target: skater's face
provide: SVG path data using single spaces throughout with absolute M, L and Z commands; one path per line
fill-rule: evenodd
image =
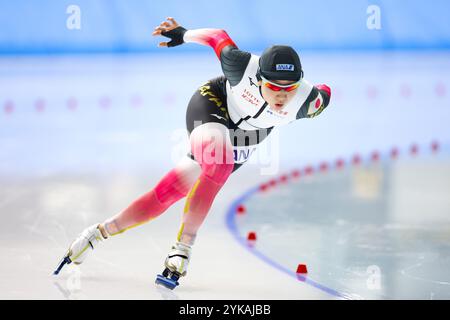
M 276 110 L 280 110 L 286 105 L 287 105 L 297 92 L 298 88 L 298 82 L 293 81 L 289 80 L 271 80 L 270 82 L 262 78 L 258 83 L 261 88 L 262 95 L 264 99 L 272 108 Z M 283 87 L 276 87 L 277 84 Z

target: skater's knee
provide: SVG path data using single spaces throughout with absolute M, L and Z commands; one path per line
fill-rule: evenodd
M 161 179 L 155 187 L 154 190 L 155 195 L 158 200 L 163 206 L 170 205 L 180 199 L 184 197 L 187 193 L 189 189 L 189 185 L 182 183 L 182 177 L 180 177 L 180 173 L 174 169 L 167 174 L 163 179 Z
M 194 184 L 200 173 L 201 169 L 198 163 L 187 156 L 178 163 L 176 167 L 166 174 L 157 184 L 154 189 L 157 199 L 164 205 L 170 205 L 182 198 L 186 196 L 193 184 Z
M 229 161 L 229 157 L 232 157 L 232 149 L 230 153 L 230 150 L 225 145 L 221 146 L 213 145 L 212 147 L 213 151 L 204 151 L 199 159 L 202 159 L 198 162 L 200 162 L 201 169 L 203 174 L 215 182 L 219 184 L 223 184 L 228 178 L 231 174 L 233 170 L 234 166 L 234 160 Z M 217 154 L 220 153 L 220 155 Z
M 224 184 L 233 171 L 233 165 L 227 164 L 214 164 L 212 165 L 208 165 L 202 166 L 202 170 L 203 174 L 213 181 L 218 184 Z

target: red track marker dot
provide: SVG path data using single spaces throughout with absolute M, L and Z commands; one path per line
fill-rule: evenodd
M 431 145 L 431 149 L 433 153 L 434 153 L 438 152 L 439 148 L 439 143 L 437 141 L 433 141 Z
M 371 85 L 372 86 L 368 86 L 366 91 L 367 97 L 369 100 L 373 100 L 373 99 L 377 98 L 378 94 L 378 91 L 376 87 Z
M 247 240 L 250 241 L 256 241 L 257 238 L 256 233 L 257 232 L 249 232 L 247 236 Z
M 371 159 L 374 163 L 375 162 L 379 161 L 380 157 L 380 155 L 378 151 L 373 151 L 371 155 Z
M 273 187 L 277 184 L 277 181 L 273 179 L 269 181 L 269 185 Z
M 294 170 L 292 173 L 292 177 L 297 178 L 299 178 L 301 174 L 299 170 Z
M 410 151 L 410 152 L 412 156 L 416 156 L 418 153 L 419 149 L 417 144 L 413 144 L 412 146 L 411 144 Z
M 410 97 L 412 93 L 411 87 L 409 85 L 405 84 L 403 84 L 400 88 L 400 93 L 403 98 L 410 98 Z
M 299 274 L 304 274 L 308 273 L 307 268 L 308 267 L 304 264 L 299 264 L 297 268 L 297 269 L 296 273 Z
M 288 180 L 288 176 L 286 175 L 282 175 L 280 178 L 280 182 L 282 183 L 286 183 Z
M 136 94 L 131 97 L 130 102 L 133 107 L 138 107 L 142 105 L 142 99 L 140 95 Z
M 398 148 L 395 147 L 391 149 L 390 155 L 391 159 L 397 159 L 399 154 L 399 152 Z
M 344 167 L 345 163 L 343 159 L 340 158 L 336 160 L 336 165 L 337 169 L 342 169 Z
M 357 154 L 355 154 L 352 159 L 352 164 L 355 165 L 359 165 L 361 162 L 361 157 Z
M 78 102 L 76 98 L 72 97 L 67 100 L 67 105 L 68 109 L 72 110 L 72 111 L 76 109 L 78 105 Z
M 328 164 L 325 162 L 323 162 L 321 163 L 319 168 L 321 172 L 326 172 L 328 169 Z
M 244 205 L 240 205 L 236 208 L 236 212 L 239 214 L 244 214 L 246 211 L 246 209 Z
M 266 184 L 262 184 L 261 186 L 260 184 L 259 190 L 262 191 L 266 191 L 268 189 L 268 185 Z
M 307 166 L 305 169 L 305 174 L 308 175 L 312 175 L 314 171 L 313 167 L 311 166 Z
M 110 107 L 111 103 L 111 99 L 109 97 L 103 96 L 105 97 L 100 98 L 99 103 L 100 107 L 104 109 L 106 109 Z
M 438 97 L 444 97 L 446 94 L 446 88 L 444 84 L 442 83 L 438 83 L 435 88 L 435 92 Z
M 38 113 L 39 111 L 39 113 L 44 111 L 45 107 L 45 100 L 43 99 L 39 99 L 35 101 L 35 108 Z
M 14 110 L 14 103 L 11 101 L 9 100 L 5 102 L 4 107 L 4 112 L 7 114 L 11 114 Z

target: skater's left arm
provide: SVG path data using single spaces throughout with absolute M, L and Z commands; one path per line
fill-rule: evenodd
M 297 119 L 304 118 L 312 118 L 318 116 L 329 104 L 331 96 L 331 91 L 330 87 L 324 84 L 314 85 L 308 97 L 299 110 L 296 117 Z
M 209 46 L 214 50 L 221 64 L 223 72 L 231 86 L 235 86 L 241 81 L 251 57 L 251 53 L 240 50 L 234 42 L 229 36 L 225 30 L 221 29 L 217 29 L 205 28 L 188 30 L 179 25 L 173 18 L 169 17 L 156 28 L 152 35 L 159 35 L 166 36 L 172 40 L 168 42 L 161 42 L 158 46 L 168 47 L 172 47 L 180 45 L 184 43 L 197 43 L 202 45 Z

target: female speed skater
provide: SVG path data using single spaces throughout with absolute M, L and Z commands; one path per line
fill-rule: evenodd
M 189 153 L 149 191 L 133 202 L 123 211 L 101 223 L 95 224 L 85 229 L 72 243 L 54 274 L 58 274 L 64 265 L 73 262 L 78 265 L 83 262 L 89 253 L 101 243 L 110 237 L 147 222 L 162 214 L 175 202 L 187 196 L 181 223 L 175 244 L 171 248 L 165 260 L 165 268 L 162 274 L 157 276 L 156 282 L 172 289 L 177 286 L 179 277 L 185 276 L 196 236 L 216 196 L 232 173 L 248 160 L 248 153 L 240 151 L 255 148 L 274 128 L 302 118 L 312 118 L 320 114 L 329 104 L 331 91 L 327 85 L 312 85 L 303 78 L 303 72 L 299 57 L 293 48 L 283 45 L 275 45 L 268 48 L 259 56 L 240 50 L 224 30 L 218 29 L 198 29 L 188 30 L 179 25 L 173 18 L 169 17 L 154 29 L 153 35 L 169 37 L 170 42 L 160 42 L 158 46 L 170 48 L 186 43 L 196 43 L 212 47 L 221 63 L 223 75 L 210 80 L 198 88 L 188 103 L 186 114 L 186 123 L 191 148 Z

